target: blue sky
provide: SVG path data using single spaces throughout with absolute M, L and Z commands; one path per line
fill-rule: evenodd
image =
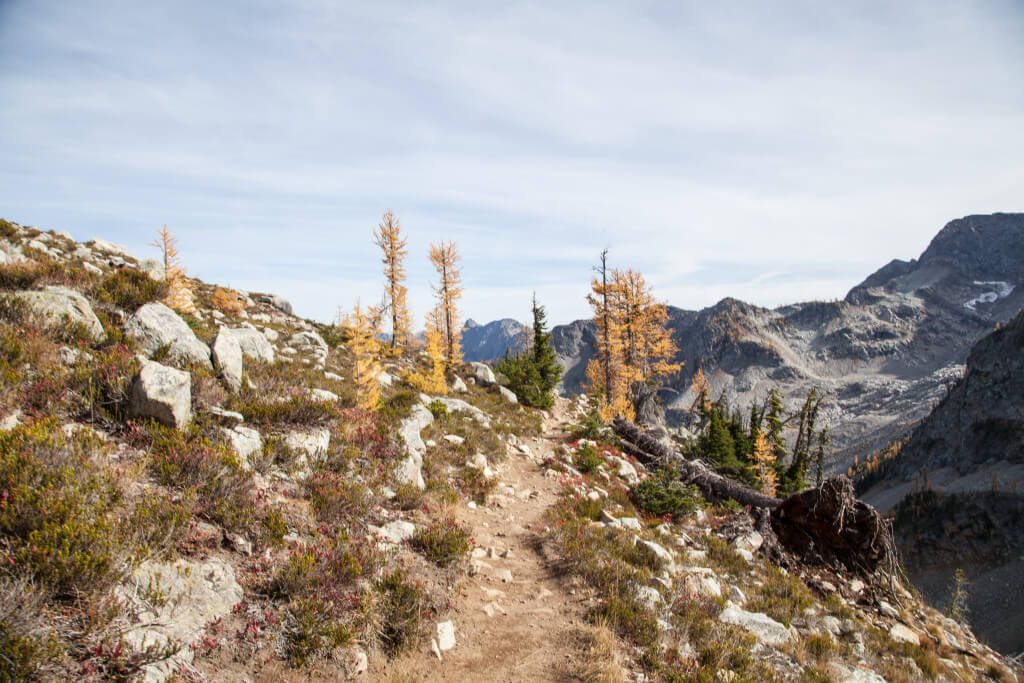
M 0 0 L 0 217 L 121 242 L 144 255 L 156 229 L 165 222 L 176 233 L 190 274 L 242 288 L 277 291 L 308 316 L 329 320 L 338 308 L 380 296 L 380 266 L 370 233 L 385 208 L 395 209 L 410 237 L 410 300 L 418 320 L 430 306 L 428 243 L 456 239 L 464 254 L 467 318 L 526 317 L 533 289 L 557 322 L 583 316 L 590 267 L 606 245 L 613 264 L 643 270 L 661 297 L 682 307 L 704 307 L 729 294 L 765 306 L 815 298 L 835 298 L 891 257 L 915 258 L 946 221 L 970 213 L 1024 210 L 1024 6 L 1018 2 L 782 3 L 631 2 L 487 3 L 348 2 Z

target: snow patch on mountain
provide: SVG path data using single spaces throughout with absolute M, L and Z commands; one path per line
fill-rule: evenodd
M 1001 281 L 974 281 L 973 284 L 977 286 L 990 287 L 991 289 L 964 303 L 964 307 L 970 310 L 974 311 L 979 304 L 990 304 L 1007 297 L 1014 291 L 1015 287 L 1009 283 Z

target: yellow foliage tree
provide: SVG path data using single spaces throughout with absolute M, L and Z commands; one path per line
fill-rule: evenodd
M 407 253 L 407 241 L 403 238 L 399 221 L 390 209 L 383 214 L 381 222 L 374 233 L 375 243 L 382 250 L 383 256 L 386 296 L 385 306 L 390 312 L 392 332 L 389 348 L 393 354 L 398 355 L 407 348 L 411 325 L 407 302 L 407 288 L 403 283 L 406 279 L 404 260 Z
M 613 270 L 608 277 L 602 253 L 601 279 L 592 280 L 592 291 L 588 299 L 594 309 L 599 341 L 598 352 L 588 365 L 587 374 L 592 386 L 602 398 L 600 409 L 604 419 L 619 416 L 632 420 L 635 416 L 634 398 L 641 385 L 653 383 L 658 378 L 678 371 L 681 366 L 670 361 L 678 351 L 665 326 L 668 316 L 665 305 L 656 301 L 642 275 L 630 269 L 623 271 Z
M 167 288 L 167 293 L 164 299 L 164 303 L 178 312 L 190 314 L 195 314 L 197 310 L 194 301 L 194 293 L 185 275 L 177 250 L 177 241 L 169 231 L 165 224 L 156 239 L 151 245 L 161 250 Z
M 448 390 L 445 371 L 446 367 L 444 351 L 444 342 L 442 330 L 438 320 L 436 309 L 427 318 L 425 333 L 425 351 L 428 357 L 429 369 L 427 373 L 413 373 L 408 378 L 411 384 L 420 390 L 427 393 L 445 395 Z
M 696 412 L 701 415 L 705 415 L 711 407 L 710 390 L 710 386 L 708 381 L 701 368 L 698 368 L 691 380 L 691 388 L 694 398 L 690 411 L 691 413 Z
M 751 455 L 751 468 L 760 483 L 760 488 L 763 493 L 770 496 L 775 496 L 778 488 L 778 478 L 776 470 L 776 458 L 770 445 L 764 433 L 758 429 L 755 439 L 753 451 Z
M 455 242 L 442 242 L 438 245 L 430 245 L 429 257 L 439 276 L 439 281 L 434 287 L 437 304 L 434 315 L 442 336 L 445 364 L 447 368 L 454 368 L 462 362 L 461 333 L 458 318 L 458 302 L 462 294 L 460 263 L 461 259 Z
M 345 318 L 344 326 L 349 338 L 349 347 L 353 355 L 353 383 L 355 387 L 358 406 L 369 411 L 376 411 L 380 405 L 380 388 L 379 379 L 381 368 L 378 362 L 379 346 L 380 342 L 377 337 L 378 330 L 369 311 L 363 309 L 362 304 L 358 301 L 352 312 Z

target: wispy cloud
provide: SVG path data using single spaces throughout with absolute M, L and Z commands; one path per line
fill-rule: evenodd
M 89 237 L 102 234 L 143 251 L 155 227 L 168 222 L 181 236 L 182 251 L 193 272 L 209 279 L 281 292 L 304 314 L 329 319 L 340 305 L 378 297 L 378 262 L 369 234 L 383 208 L 394 207 L 410 233 L 412 302 L 418 316 L 429 306 L 427 244 L 440 239 L 458 239 L 466 258 L 466 314 L 479 319 L 524 316 L 534 288 L 558 321 L 581 315 L 591 263 L 605 245 L 617 264 L 637 266 L 676 305 L 697 308 L 730 294 L 764 305 L 837 296 L 892 257 L 915 257 L 946 220 L 972 212 L 1021 209 L 1024 176 L 1024 12 L 1017 2 L 829 5 L 748 3 L 721 8 L 702 3 L 494 3 L 176 2 L 7 0 L 0 13 L 0 215 Z

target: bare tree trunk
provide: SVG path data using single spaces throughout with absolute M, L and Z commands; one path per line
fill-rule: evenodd
M 630 452 L 646 465 L 663 463 L 673 465 L 681 474 L 684 481 L 696 485 L 705 497 L 711 500 L 723 500 L 732 499 L 741 504 L 759 508 L 774 508 L 781 504 L 778 500 L 714 472 L 705 464 L 698 460 L 689 460 L 657 440 L 641 431 L 636 425 L 621 418 L 616 418 L 613 423 L 614 432 L 623 440 L 626 450 Z

